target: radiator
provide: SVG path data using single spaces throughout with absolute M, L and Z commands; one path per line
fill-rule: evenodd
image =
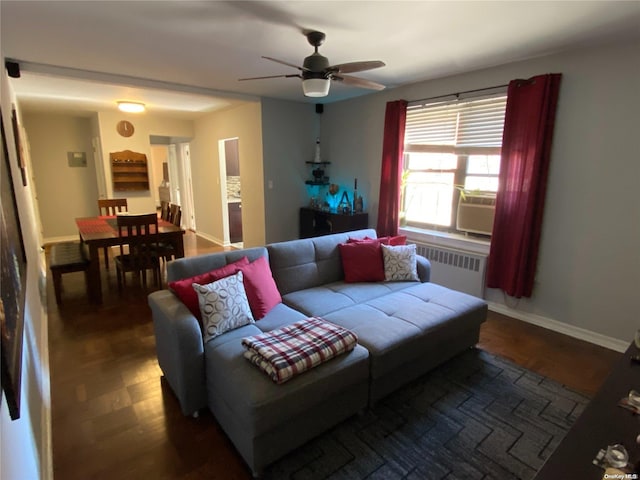
M 487 259 L 485 255 L 450 249 L 428 244 L 416 243 L 416 252 L 430 260 L 431 264 L 431 281 L 449 288 L 470 294 L 480 298 L 484 298 L 485 275 Z

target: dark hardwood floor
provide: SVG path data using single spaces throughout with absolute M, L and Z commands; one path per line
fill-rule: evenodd
M 111 270 L 106 273 L 102 264 L 104 305 L 91 306 L 86 299 L 83 273 L 63 275 L 63 304 L 57 307 L 50 278 L 47 287 L 48 297 L 54 475 L 57 480 L 80 479 L 250 479 L 250 473 L 208 411 L 196 419 L 181 414 L 177 401 L 163 380 L 156 361 L 153 331 L 146 292 L 139 287 L 131 287 L 123 294 L 118 293 L 115 277 L 115 267 L 111 261 Z M 482 329 L 479 347 L 506 358 L 587 394 L 593 394 L 599 387 L 620 354 L 500 315 L 491 313 Z M 185 249 L 187 257 L 224 249 L 188 233 L 185 237 Z

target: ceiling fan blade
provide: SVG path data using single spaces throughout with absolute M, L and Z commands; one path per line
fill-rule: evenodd
M 289 74 L 285 75 L 281 75 L 263 76 L 258 77 L 242 78 L 238 79 L 238 81 L 253 80 L 259 79 L 280 78 L 287 78 L 296 77 L 300 78 L 302 77 L 298 74 Z
M 382 67 L 386 65 L 383 61 L 359 61 L 357 62 L 351 62 L 330 66 L 327 70 L 337 73 L 353 73 L 363 71 L 370 70 Z
M 350 76 L 344 75 L 334 75 L 330 76 L 333 80 L 341 82 L 348 85 L 360 87 L 375 90 L 382 90 L 386 88 L 384 85 L 357 77 Z
M 301 71 L 307 71 L 308 69 L 304 67 L 299 66 L 280 60 L 270 57 L 266 56 L 262 56 L 262 58 L 266 59 L 288 66 L 295 68 Z

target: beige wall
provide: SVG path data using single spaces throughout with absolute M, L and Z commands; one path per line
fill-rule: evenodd
M 98 215 L 97 200 L 96 167 L 91 142 L 91 123 L 89 118 L 67 115 L 44 113 L 30 113 L 24 115 L 24 126 L 28 134 L 31 152 L 31 159 L 44 239 L 50 241 L 72 235 L 76 232 L 75 218 Z M 72 167 L 68 165 L 67 152 L 85 152 L 87 161 L 87 167 Z
M 154 181 L 156 174 L 153 162 L 148 162 L 150 172 L 150 191 L 138 192 L 114 192 L 111 180 L 111 171 L 109 161 L 109 153 L 124 150 L 130 150 L 146 154 L 148 161 L 151 157 L 150 135 L 191 138 L 195 135 L 192 121 L 174 119 L 169 116 L 156 115 L 149 111 L 141 114 L 127 114 L 116 111 L 110 112 L 98 112 L 98 119 L 105 175 L 107 196 L 116 198 L 127 197 L 130 212 L 143 213 L 155 210 L 157 185 Z M 134 134 L 130 137 L 123 137 L 116 132 L 116 125 L 121 120 L 129 120 L 134 126 Z
M 216 112 L 195 121 L 195 135 L 191 145 L 192 176 L 194 197 L 194 207 L 198 233 L 222 244 L 224 237 L 222 213 L 223 209 L 221 190 L 219 156 L 219 140 L 237 137 L 239 141 L 243 227 L 243 240 L 245 247 L 261 245 L 265 243 L 265 227 L 261 115 L 260 103 L 254 102 L 220 112 Z
M 30 139 L 38 197 L 43 225 L 44 242 L 58 241 L 78 237 L 74 218 L 97 215 L 97 199 L 102 190 L 106 197 L 127 198 L 130 212 L 153 212 L 157 205 L 157 188 L 162 178 L 161 164 L 166 158 L 166 148 L 160 145 L 156 152 L 148 139 L 152 135 L 170 137 L 191 138 L 191 154 L 195 217 L 199 235 L 222 244 L 224 237 L 222 216 L 223 208 L 220 187 L 218 141 L 238 136 L 241 167 L 243 214 L 243 239 L 246 246 L 265 244 L 265 219 L 261 112 L 260 103 L 254 102 L 210 114 L 195 121 L 178 120 L 146 113 L 141 115 L 122 114 L 117 112 L 99 112 L 90 117 L 38 112 L 31 112 L 26 115 L 25 125 Z M 140 192 L 113 192 L 109 153 L 126 149 L 147 154 L 151 190 Z M 67 166 L 67 151 L 86 151 L 88 168 L 72 168 Z M 136 132 L 130 137 L 121 137 L 116 130 L 116 124 L 125 118 L 133 123 Z M 92 140 L 99 136 L 100 149 L 93 155 Z M 98 184 L 99 172 L 104 175 L 104 186 Z
M 53 242 L 78 237 L 74 218 L 98 215 L 97 200 L 102 190 L 106 197 L 127 198 L 130 211 L 139 213 L 155 211 L 156 207 L 157 188 L 162 177 L 161 163 L 157 166 L 151 159 L 150 135 L 193 137 L 193 122 L 184 120 L 177 120 L 147 113 L 140 116 L 101 112 L 89 117 L 41 112 L 29 112 L 24 114 L 24 125 L 29 138 L 35 183 L 44 241 Z M 147 154 L 151 190 L 140 192 L 113 192 L 109 159 L 109 153 L 126 149 Z M 87 153 L 87 168 L 68 167 L 67 156 L 68 151 L 82 151 Z M 127 118 L 134 124 L 135 134 L 127 139 L 118 134 L 115 127 L 118 121 Z M 91 140 L 98 136 L 101 144 L 100 151 L 94 154 Z M 101 190 L 97 177 L 97 169 L 102 169 L 105 184 Z

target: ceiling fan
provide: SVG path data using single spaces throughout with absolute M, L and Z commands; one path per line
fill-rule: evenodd
M 287 78 L 294 77 L 301 78 L 304 95 L 310 97 L 325 97 L 328 93 L 331 80 L 342 82 L 346 84 L 369 89 L 380 90 L 386 88 L 382 84 L 345 74 L 364 71 L 386 66 L 383 61 L 364 61 L 352 62 L 335 65 L 330 65 L 328 59 L 318 52 L 318 47 L 323 44 L 326 37 L 324 33 L 316 31 L 310 31 L 305 34 L 309 43 L 315 48 L 314 53 L 304 59 L 303 67 L 270 57 L 263 56 L 263 58 L 298 69 L 302 73 L 245 78 L 239 79 L 240 81 L 283 77 Z

